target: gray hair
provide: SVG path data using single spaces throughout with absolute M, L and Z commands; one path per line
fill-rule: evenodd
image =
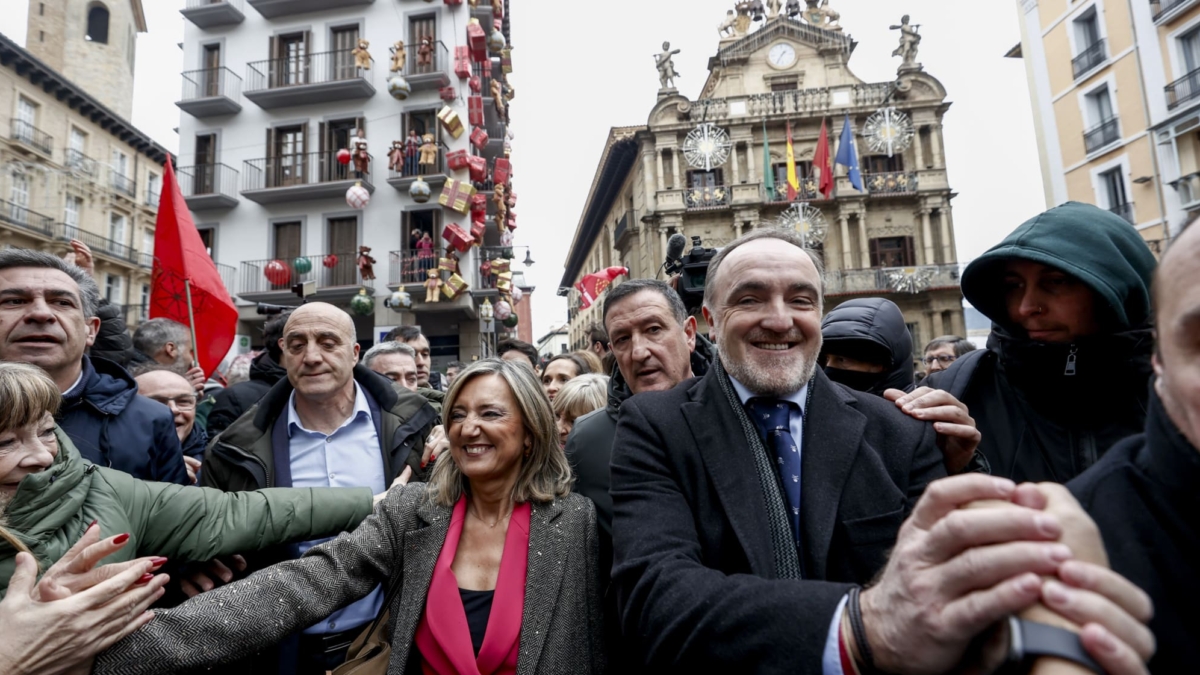
M 85 319 L 95 318 L 100 301 L 100 292 L 95 280 L 84 270 L 54 255 L 40 251 L 28 249 L 13 248 L 0 251 L 0 270 L 19 268 L 40 268 L 58 270 L 69 276 L 79 286 L 81 307 Z
M 389 354 L 403 354 L 412 357 L 415 362 L 416 356 L 415 349 L 405 343 L 397 341 L 386 341 L 378 344 L 372 347 L 363 355 L 362 360 L 364 366 L 370 368 L 371 362 L 377 357 Z
M 682 327 L 689 315 L 685 305 L 677 292 L 667 283 L 656 279 L 640 278 L 629 280 L 608 289 L 602 313 L 602 321 L 607 331 L 607 317 L 612 308 L 619 302 L 628 297 L 643 291 L 651 291 L 659 294 L 666 300 L 668 307 L 678 324 Z
M 953 348 L 956 358 L 960 357 L 976 349 L 975 345 L 962 337 L 955 335 L 946 335 L 932 339 L 924 348 L 923 353 L 927 353 L 931 350 L 944 346 L 949 346 Z
M 772 227 L 755 230 L 738 238 L 720 250 L 713 258 L 708 269 L 704 292 L 704 305 L 711 311 L 714 307 L 715 294 L 719 267 L 728 256 L 739 247 L 749 242 L 761 239 L 776 239 L 795 246 L 803 251 L 812 261 L 820 279 L 818 304 L 822 307 L 825 294 L 824 265 L 819 253 L 805 246 L 805 239 L 797 232 L 791 229 L 776 228 Z
M 134 332 L 132 338 L 134 348 L 141 353 L 152 357 L 165 346 L 172 343 L 181 348 L 191 343 L 191 333 L 189 327 L 170 319 L 160 317 L 149 320 L 140 324 Z

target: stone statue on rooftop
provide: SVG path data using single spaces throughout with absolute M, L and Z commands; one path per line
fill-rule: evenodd
M 840 19 L 840 14 L 829 7 L 829 0 L 805 0 L 807 7 L 802 14 L 803 17 L 810 25 L 827 30 L 834 31 L 842 31 L 842 27 L 837 23 Z
M 919 44 L 921 40 L 919 33 L 920 24 L 910 24 L 910 18 L 907 14 L 902 17 L 900 25 L 891 25 L 890 30 L 900 30 L 900 45 L 893 51 L 892 56 L 899 56 L 903 59 L 899 70 L 919 69 L 920 67 L 916 62 Z
M 679 49 L 671 50 L 669 42 L 663 42 L 663 52 L 655 56 L 656 66 L 659 74 L 661 89 L 674 88 L 674 80 L 680 76 L 676 71 L 673 62 L 673 55 L 680 53 Z

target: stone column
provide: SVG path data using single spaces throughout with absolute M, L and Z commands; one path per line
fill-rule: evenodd
M 661 222 L 659 225 L 659 255 L 654 258 L 654 260 L 658 260 L 660 264 L 665 258 L 665 254 L 667 250 L 667 242 L 668 238 L 666 233 L 666 229 Z
M 941 140 L 941 124 L 930 124 L 930 130 L 931 148 L 933 155 L 933 168 L 940 169 L 945 167 L 944 159 Z
M 953 242 L 951 237 L 945 203 L 938 210 L 938 215 L 940 234 L 943 249 L 942 254 L 942 264 L 948 264 L 956 260 Z
M 846 212 L 840 212 L 838 216 L 841 242 L 843 269 L 853 269 L 852 264 L 851 243 L 848 224 L 849 216 Z
M 666 188 L 664 171 L 663 150 L 664 149 L 656 147 L 655 150 L 655 154 L 657 169 L 657 190 L 665 190 Z
M 865 212 L 859 210 L 857 217 L 859 222 L 860 236 L 860 268 L 867 268 L 871 267 L 871 260 L 869 250 L 869 238 L 865 216 Z
M 757 181 L 756 172 L 756 163 L 753 159 L 753 137 L 751 134 L 751 140 L 747 141 L 746 148 L 747 178 L 748 182 L 753 183 Z
M 916 137 L 915 135 L 913 146 L 915 158 L 915 170 L 924 170 L 926 167 L 923 152 L 923 145 L 920 132 L 920 127 L 918 127 Z
M 930 208 L 923 207 L 918 211 L 921 217 L 922 233 L 922 239 L 924 258 L 918 264 L 927 265 L 934 264 L 935 259 L 934 246 L 931 231 Z
M 643 188 L 645 192 L 645 207 L 647 212 L 654 213 L 657 208 L 656 192 L 659 189 L 655 182 L 655 173 L 654 154 L 648 148 L 642 155 Z
M 681 168 L 679 158 L 680 153 L 678 147 L 671 148 L 672 153 L 673 180 L 675 189 L 686 189 L 687 185 L 684 176 L 681 172 Z
M 733 143 L 732 151 L 730 159 L 732 164 L 731 179 L 730 186 L 739 184 L 739 158 L 741 154 L 740 150 L 741 142 Z

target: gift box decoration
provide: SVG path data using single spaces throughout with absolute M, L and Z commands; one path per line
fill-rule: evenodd
M 492 63 L 490 59 L 486 59 L 480 64 L 481 72 L 482 76 L 486 78 L 490 78 L 492 74 Z
M 456 171 L 468 169 L 467 152 L 465 149 L 452 151 L 446 154 L 447 163 L 450 169 Z
M 442 192 L 439 198 L 439 205 L 462 214 L 466 214 L 469 208 L 470 198 L 476 193 L 476 189 L 469 182 L 451 178 L 444 183 Z
M 485 126 L 483 97 L 478 95 L 472 95 L 468 97 L 468 120 L 471 125 L 477 127 Z
M 487 60 L 487 37 L 483 27 L 477 19 L 471 19 L 467 26 L 467 42 L 472 61 L 481 62 Z
M 442 125 L 443 129 L 455 139 L 461 137 L 464 132 L 464 127 L 458 113 L 448 106 L 444 106 L 438 113 L 438 118 Z
M 448 86 L 440 88 L 439 93 L 440 98 L 447 104 L 453 103 L 457 98 L 457 92 L 453 86 Z
M 511 271 L 511 261 L 507 259 L 497 259 L 492 261 L 492 267 L 493 273 L 499 274 L 509 272 Z
M 472 214 L 486 214 L 488 206 L 488 196 L 482 193 L 478 193 L 470 199 L 470 209 Z
M 511 293 L 512 285 L 512 272 L 502 272 L 496 274 L 497 279 L 496 283 L 496 287 L 500 292 Z M 493 261 L 493 267 L 495 264 Z
M 470 140 L 473 146 L 482 151 L 487 145 L 489 138 L 487 131 L 482 127 L 477 126 L 472 131 L 470 135 Z M 486 159 L 485 161 L 485 176 L 486 174 Z
M 506 196 L 506 206 L 510 209 L 516 208 L 517 202 L 517 193 L 509 191 Z
M 475 239 L 475 243 L 477 246 L 482 244 L 486 230 L 486 223 L 483 221 L 477 221 L 472 219 L 470 232 Z
M 461 79 L 468 79 L 471 75 L 470 53 L 468 46 L 455 46 L 455 64 L 454 71 L 457 77 Z
M 447 272 L 454 274 L 458 272 L 458 258 L 450 257 L 439 258 L 438 270 Z M 478 244 L 478 240 L 474 243 Z
M 473 223 L 478 223 L 486 225 L 487 216 L 486 212 L 482 212 L 472 211 L 470 215 L 471 221 Z
M 474 94 L 481 94 L 482 90 L 482 79 L 478 76 L 473 75 L 469 78 L 468 83 L 470 91 Z
M 442 285 L 442 293 L 449 299 L 453 299 L 457 297 L 468 289 L 468 284 L 461 276 L 456 273 L 450 276 Z
M 487 162 L 485 158 L 472 155 L 467 158 L 471 181 L 479 182 L 486 181 L 487 177 Z
M 461 253 L 465 253 L 470 248 L 473 243 L 473 237 L 459 225 L 455 223 L 451 223 L 446 225 L 442 233 L 442 238 L 446 240 L 451 247 L 457 250 Z
M 507 184 L 511 177 L 511 160 L 504 158 L 498 158 L 494 161 L 493 174 L 493 182 L 496 184 Z
M 509 210 L 507 216 L 507 220 L 506 225 L 509 231 L 514 231 L 517 229 L 516 218 L 516 214 L 513 210 Z
M 500 51 L 500 64 L 502 72 L 506 74 L 512 73 L 512 63 L 511 48 L 506 48 Z

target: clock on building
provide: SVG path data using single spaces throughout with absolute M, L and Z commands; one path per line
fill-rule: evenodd
M 785 43 L 778 43 L 771 47 L 767 54 L 768 64 L 777 69 L 786 69 L 791 67 L 796 61 L 796 53 L 795 49 L 791 44 Z

